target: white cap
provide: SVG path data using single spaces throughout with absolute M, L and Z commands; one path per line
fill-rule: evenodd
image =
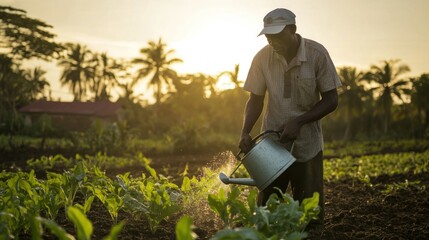
M 274 10 L 273 10 L 266 15 L 263 20 L 264 22 L 264 27 L 262 31 L 260 32 L 258 36 L 262 35 L 263 34 L 276 34 L 280 32 L 284 29 L 285 26 L 295 24 L 295 17 L 296 17 L 294 13 L 287 9 L 282 8 L 278 8 Z

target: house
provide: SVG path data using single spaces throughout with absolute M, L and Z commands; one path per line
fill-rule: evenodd
M 36 122 L 41 115 L 48 115 L 51 119 L 52 124 L 55 129 L 60 130 L 85 131 L 90 127 L 92 122 L 97 119 L 106 124 L 110 124 L 117 121 L 121 121 L 123 117 L 123 107 L 121 103 L 105 100 L 94 102 L 59 102 L 40 100 L 31 103 L 19 109 L 19 110 L 24 116 L 26 125 L 30 126 Z

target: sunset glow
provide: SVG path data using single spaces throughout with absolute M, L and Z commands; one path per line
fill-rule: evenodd
M 278 7 L 289 8 L 297 14 L 298 33 L 305 37 L 319 41 L 328 49 L 336 66 L 354 66 L 361 69 L 388 59 L 400 59 L 411 67 L 410 76 L 416 76 L 429 71 L 427 67 L 429 47 L 429 28 L 424 26 L 429 20 L 426 11 L 429 7 L 429 2 L 424 0 L 409 1 L 391 0 L 336 1 L 332 0 L 268 1 L 244 0 L 232 1 L 202 1 L 180 0 L 165 1 L 145 0 L 128 0 L 124 1 L 106 0 L 87 1 L 83 0 L 69 1 L 46 0 L 42 1 L 32 0 L 0 0 L 0 4 L 7 5 L 25 10 L 30 17 L 37 18 L 53 26 L 53 32 L 57 34 L 57 40 L 61 42 L 74 42 L 86 45 L 94 52 L 105 52 L 112 57 L 120 59 L 131 59 L 139 56 L 139 49 L 145 46 L 148 41 L 162 38 L 168 49 L 175 49 L 175 57 L 183 59 L 184 63 L 173 66 L 180 73 L 202 73 L 215 76 L 221 72 L 233 70 L 235 64 L 240 64 L 239 80 L 244 80 L 253 57 L 256 52 L 266 44 L 265 37 L 256 37 L 262 26 L 262 18 L 269 11 Z M 55 94 L 67 99 L 66 90 L 61 87 L 58 80 L 60 71 L 55 63 L 43 63 L 44 68 L 48 70 L 47 77 Z M 217 86 L 222 89 L 231 88 L 224 78 Z M 30 62 L 25 64 L 33 67 L 36 63 Z

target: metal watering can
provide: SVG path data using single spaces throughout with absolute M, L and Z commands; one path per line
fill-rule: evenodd
M 238 184 L 252 186 L 256 186 L 261 191 L 263 190 L 282 174 L 286 169 L 292 165 L 296 160 L 291 153 L 293 151 L 294 143 L 292 145 L 290 152 L 282 145 L 278 141 L 274 140 L 270 133 L 276 133 L 280 138 L 280 132 L 270 130 L 261 133 L 252 140 L 253 146 L 251 150 L 241 158 L 240 156 L 243 152 L 241 151 L 235 156 L 240 163 L 231 174 L 229 178 L 225 173 L 221 172 L 219 175 L 220 180 L 225 184 Z M 233 178 L 231 177 L 240 166 L 243 163 L 251 178 Z

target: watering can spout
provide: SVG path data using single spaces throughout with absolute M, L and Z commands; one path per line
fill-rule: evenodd
M 256 186 L 256 181 L 255 183 L 254 179 L 248 178 L 232 178 L 228 177 L 225 173 L 221 172 L 219 175 L 220 180 L 225 184 L 237 184 L 241 185 Z

